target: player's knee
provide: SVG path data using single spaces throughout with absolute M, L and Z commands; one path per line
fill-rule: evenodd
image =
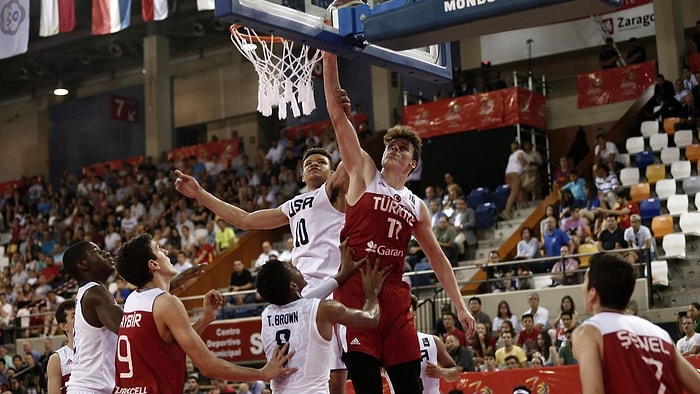
M 352 382 L 355 392 L 365 394 L 382 394 L 382 384 L 379 361 L 374 357 L 364 353 L 358 352 L 348 352 L 343 355 L 343 360 L 348 368 L 349 376 Z
M 395 392 L 404 394 L 421 394 L 423 390 L 422 382 L 420 378 L 420 359 L 419 359 L 388 367 L 387 366 L 386 370 L 390 378 Z

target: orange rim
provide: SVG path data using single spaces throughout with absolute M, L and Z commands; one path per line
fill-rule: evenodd
M 275 43 L 281 43 L 287 41 L 287 40 L 281 37 L 277 36 L 273 36 L 261 35 L 255 36 L 243 33 L 237 29 L 243 26 L 237 24 L 233 24 L 230 28 L 231 34 L 235 34 L 251 42 L 260 41 L 258 42 Z

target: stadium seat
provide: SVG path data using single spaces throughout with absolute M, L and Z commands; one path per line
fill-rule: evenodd
M 412 282 L 414 286 L 431 286 L 432 282 L 431 278 L 433 274 L 423 273 L 425 274 L 417 274 L 412 277 Z M 433 270 L 429 262 L 420 262 L 415 264 L 414 271 L 418 272 L 422 271 L 426 271 Z
M 668 287 L 669 283 L 668 264 L 666 260 L 661 260 L 659 261 L 653 261 L 650 263 L 651 267 L 652 286 Z
M 668 215 L 661 215 L 653 218 L 651 224 L 651 230 L 653 234 L 656 239 L 662 239 L 665 235 L 670 234 L 674 232 L 674 220 L 672 216 Z
M 654 134 L 656 135 L 652 135 L 650 139 L 649 144 L 651 148 L 654 152 L 660 151 L 664 148 L 668 146 L 668 135 L 666 134 Z
M 682 183 L 682 187 L 685 194 L 692 195 L 696 195 L 700 190 L 700 177 L 692 176 L 691 177 L 683 179 Z
M 636 167 L 638 167 L 640 171 L 644 171 L 648 165 L 654 164 L 654 152 L 650 151 L 642 151 L 644 152 L 637 153 L 635 157 L 635 161 Z
M 700 211 L 700 193 L 697 193 L 695 196 L 694 202 L 695 204 L 695 211 Z
M 680 120 L 680 118 L 676 117 L 670 117 L 665 119 L 664 118 L 663 125 L 665 133 L 669 135 L 673 135 L 675 132 L 675 126 Z
M 659 134 L 659 122 L 657 121 L 645 121 L 641 123 L 640 131 L 642 136 L 646 138 L 648 138 L 655 134 Z
M 685 235 L 681 233 L 671 233 L 673 234 L 668 234 L 663 237 L 662 245 L 664 252 L 664 258 L 685 258 L 686 252 L 686 244 Z
M 686 212 L 680 215 L 679 224 L 681 230 L 684 234 L 700 236 L 700 212 Z
M 648 183 L 655 183 L 659 180 L 664 179 L 666 174 L 665 166 L 662 164 L 655 164 L 649 165 L 646 169 L 646 178 Z
M 693 142 L 693 135 L 692 130 L 685 129 L 683 130 L 679 130 L 675 132 L 674 137 L 674 142 L 677 147 L 682 148 L 691 145 Z
M 626 148 L 628 154 L 633 155 L 631 154 L 636 154 L 643 151 L 644 149 L 644 138 L 640 136 L 641 137 L 631 137 L 627 138 L 626 143 Z
M 639 169 L 635 167 L 631 167 L 629 168 L 623 168 L 620 172 L 620 181 L 623 186 L 630 186 L 634 184 L 639 183 L 640 176 Z
M 599 251 L 596 244 L 583 243 L 578 247 L 577 254 L 597 253 Z M 580 256 L 579 259 L 580 265 L 579 263 L 579 268 L 584 268 L 588 267 L 591 256 Z
M 491 228 L 494 224 L 494 219 L 496 211 L 496 206 L 492 203 L 483 203 L 476 208 L 475 213 L 475 224 L 476 228 L 481 229 Z
M 508 198 L 510 194 L 510 187 L 507 185 L 499 185 L 491 194 L 491 200 L 496 206 L 499 211 L 504 209 L 506 205 Z
M 487 202 L 489 195 L 489 191 L 487 187 L 480 187 L 478 188 L 472 189 L 466 199 L 469 207 L 472 208 L 477 207 L 483 203 Z
M 685 155 L 686 159 L 692 162 L 697 162 L 700 158 L 700 144 L 692 144 L 685 147 Z
M 650 185 L 647 183 L 638 183 L 630 186 L 630 195 L 633 201 L 638 202 L 650 198 Z
M 688 195 L 684 194 L 678 195 L 673 195 L 669 197 L 667 202 L 666 207 L 670 215 L 680 215 L 688 212 L 688 206 L 689 204 Z
M 630 167 L 631 162 L 630 155 L 627 153 L 620 153 L 617 158 L 619 162 L 623 164 L 625 168 Z
M 677 147 L 666 147 L 661 150 L 660 157 L 662 163 L 666 165 L 670 165 L 674 162 L 680 160 L 680 149 Z
M 640 215 L 642 219 L 646 221 L 650 220 L 654 217 L 660 215 L 661 211 L 661 206 L 659 198 L 649 198 L 641 201 L 640 206 Z
M 671 164 L 671 174 L 673 179 L 677 180 L 684 179 L 690 177 L 691 173 L 691 166 L 690 161 L 684 160 L 682 161 L 676 161 Z
M 662 199 L 666 199 L 670 196 L 676 193 L 676 184 L 675 180 L 671 179 L 662 179 L 657 182 L 655 188 L 656 193 L 658 198 Z

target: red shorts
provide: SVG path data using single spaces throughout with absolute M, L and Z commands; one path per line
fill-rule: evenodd
M 413 316 L 410 312 L 411 301 L 410 296 L 410 286 L 399 278 L 390 277 L 386 279 L 378 298 L 380 309 L 380 318 L 378 327 L 374 329 L 360 329 L 347 327 L 346 342 L 348 352 L 356 351 L 371 355 L 379 360 L 381 366 L 392 366 L 421 358 Z M 334 298 L 349 308 L 363 309 L 365 297 L 360 276 L 358 272 L 334 292 Z

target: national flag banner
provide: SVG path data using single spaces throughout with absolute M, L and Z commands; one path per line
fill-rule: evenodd
M 157 21 L 163 20 L 167 18 L 168 14 L 168 4 L 167 0 L 142 0 L 142 14 L 144 22 Z
M 215 0 L 197 0 L 197 11 L 214 10 L 215 8 Z
M 0 0 L 0 59 L 7 58 L 27 52 L 28 48 L 30 18 L 29 17 L 29 0 Z
M 39 36 L 46 37 L 56 35 L 60 33 L 66 33 L 74 30 L 76 26 L 75 0 L 41 0 L 41 6 L 40 23 Z
M 93 0 L 92 15 L 92 35 L 103 35 L 117 32 L 127 28 L 130 24 L 131 4 L 131 0 Z

